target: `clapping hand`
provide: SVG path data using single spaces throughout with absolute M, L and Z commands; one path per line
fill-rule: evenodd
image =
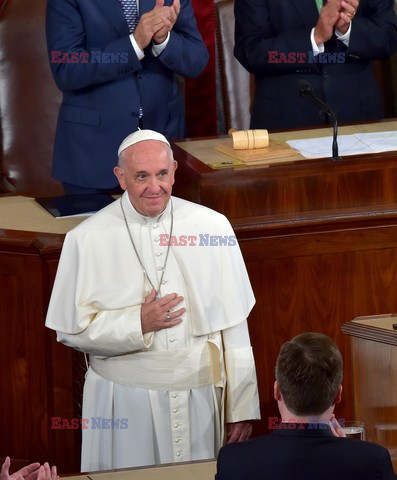
M 359 6 L 359 0 L 343 0 L 341 3 L 340 19 L 338 21 L 335 26 L 336 29 L 343 34 L 347 32 L 351 21 L 354 17 L 356 13 Z
M 147 47 L 149 43 L 153 41 L 158 44 L 163 42 L 167 37 L 169 31 L 171 31 L 178 17 L 180 9 L 180 0 L 175 0 L 171 6 L 164 6 L 164 0 L 156 0 L 155 7 L 150 11 L 142 15 L 134 32 L 134 37 L 138 45 L 142 50 Z
M 47 462 L 41 466 L 38 462 L 30 464 L 24 467 L 13 474 L 9 474 L 9 469 L 11 464 L 10 457 L 7 456 L 1 468 L 0 476 L 0 480 L 56 480 L 59 478 L 57 474 L 57 470 L 54 465 L 51 469 Z

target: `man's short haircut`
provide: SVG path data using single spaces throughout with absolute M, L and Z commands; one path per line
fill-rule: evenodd
M 276 377 L 285 404 L 292 413 L 299 416 L 314 416 L 322 414 L 333 404 L 343 377 L 343 362 L 341 354 L 336 344 L 325 334 L 308 332 L 298 335 L 281 347 L 276 364 Z

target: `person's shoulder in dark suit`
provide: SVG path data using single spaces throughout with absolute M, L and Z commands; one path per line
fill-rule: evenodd
M 281 431 L 277 430 L 273 434 L 254 438 L 248 441 L 226 445 L 220 451 L 218 456 L 216 480 L 288 480 L 292 479 L 315 480 L 335 480 L 373 480 L 377 479 L 392 480 L 396 479 L 388 450 L 381 446 L 373 443 L 345 438 L 337 438 L 329 434 L 317 431 Z

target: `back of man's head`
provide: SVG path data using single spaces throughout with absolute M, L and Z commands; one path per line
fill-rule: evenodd
M 333 405 L 342 381 L 343 371 L 343 361 L 338 347 L 328 336 L 318 333 L 304 333 L 295 337 L 281 347 L 276 365 L 276 377 L 283 400 L 288 410 L 298 416 L 313 416 L 320 415 Z

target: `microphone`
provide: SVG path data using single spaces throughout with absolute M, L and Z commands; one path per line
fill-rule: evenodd
M 319 109 L 319 114 L 325 113 L 331 119 L 333 126 L 333 136 L 332 151 L 332 155 L 331 159 L 334 161 L 341 160 L 341 158 L 338 153 L 338 145 L 337 140 L 338 128 L 337 119 L 335 114 L 332 109 L 321 100 L 313 91 L 312 86 L 308 82 L 304 80 L 299 80 L 299 95 L 308 99 L 314 103 Z

